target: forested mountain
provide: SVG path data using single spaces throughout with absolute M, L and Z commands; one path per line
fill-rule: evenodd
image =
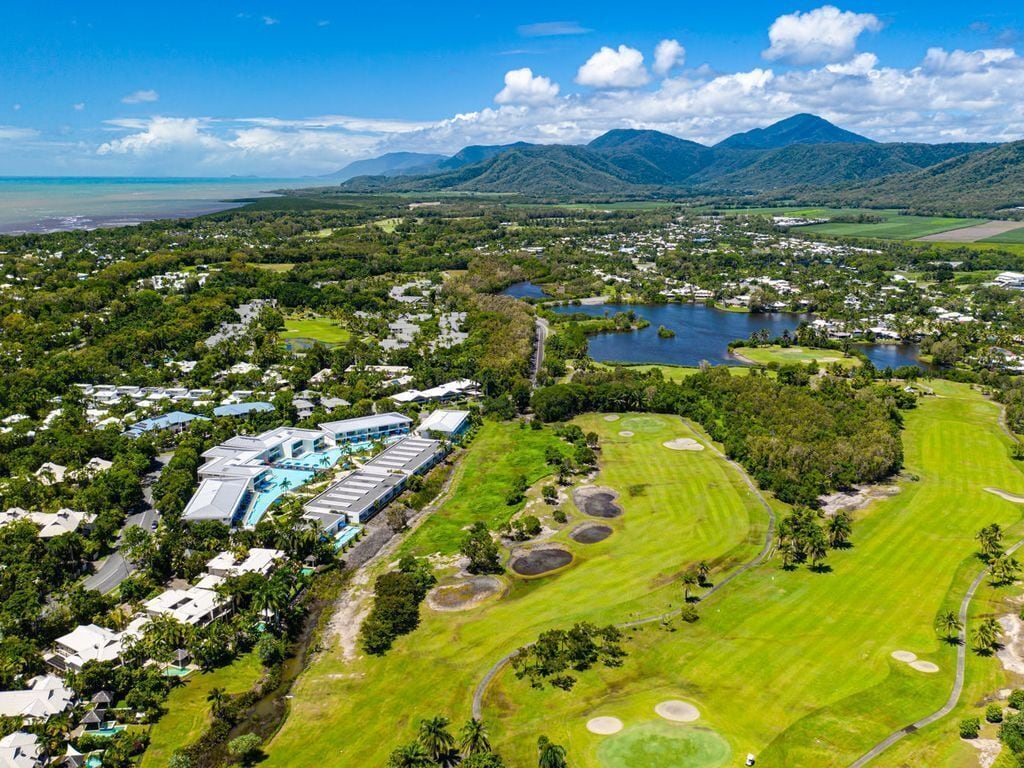
M 840 202 L 877 207 L 908 207 L 923 211 L 952 212 L 964 215 L 990 215 L 1024 206 L 1024 140 L 991 147 L 985 152 L 962 155 L 933 166 L 836 191 L 830 196 Z
M 741 133 L 735 134 L 714 145 L 719 148 L 748 149 L 768 149 L 784 147 L 796 144 L 829 144 L 833 143 L 856 144 L 873 144 L 873 140 L 841 128 L 817 116 L 809 114 L 797 114 L 765 128 L 757 128 Z
M 445 155 L 411 152 L 393 152 L 374 158 L 355 161 L 336 171 L 323 177 L 344 181 L 359 176 L 373 175 L 390 176 L 405 174 L 414 169 L 418 169 L 424 172 L 431 171 L 439 162 L 450 159 Z
M 355 178 L 342 185 L 346 191 L 458 191 L 516 193 L 536 197 L 605 194 L 733 194 L 784 195 L 822 202 L 837 201 L 887 206 L 944 208 L 942 202 L 972 194 L 973 187 L 986 187 L 968 203 L 977 212 L 1021 204 L 1020 155 L 1011 145 L 971 144 L 878 143 L 849 132 L 812 115 L 798 115 L 766 128 L 735 135 L 713 147 L 650 130 L 613 129 L 583 146 L 514 144 L 497 146 L 471 146 L 427 169 L 411 169 L 406 175 L 384 174 Z

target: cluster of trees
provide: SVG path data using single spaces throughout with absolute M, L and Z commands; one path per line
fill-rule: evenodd
M 741 462 L 762 487 L 771 490 L 784 502 L 816 506 L 818 497 L 833 490 L 881 480 L 899 470 L 903 456 L 899 430 L 902 423 L 900 404 L 887 389 L 871 385 L 856 388 L 848 381 L 826 377 L 814 388 L 784 383 L 755 373 L 746 377 L 731 376 L 725 368 L 709 368 L 678 383 L 665 381 L 657 369 L 647 372 L 620 368 L 579 373 L 571 383 L 548 386 L 535 391 L 532 403 L 537 417 L 545 421 L 563 421 L 585 411 L 645 411 L 679 414 L 699 421 L 715 440 L 723 443 L 729 456 Z
M 360 630 L 360 640 L 362 648 L 371 655 L 383 655 L 390 649 L 395 639 L 414 630 L 419 624 L 419 607 L 430 588 L 436 584 L 436 579 L 427 563 L 407 555 L 400 561 L 398 570 L 381 575 L 376 579 L 373 606 Z
M 471 574 L 483 574 L 500 573 L 504 570 L 500 562 L 500 551 L 485 523 L 477 520 L 469 529 L 460 544 L 459 553 L 468 558 L 469 562 L 467 569 Z
M 500 755 L 492 750 L 487 728 L 481 720 L 472 717 L 460 728 L 457 737 L 450 731 L 451 721 L 443 715 L 420 720 L 416 740 L 395 749 L 388 758 L 385 768 L 451 768 L 457 765 L 467 768 L 505 768 L 505 764 Z
M 852 532 L 852 517 L 847 511 L 841 510 L 830 516 L 824 517 L 820 512 L 804 507 L 796 507 L 780 522 L 778 530 L 778 547 L 784 569 L 790 569 L 801 563 L 809 563 L 811 569 L 817 571 L 825 570 L 825 562 L 829 549 L 839 549 L 849 546 L 849 538 Z
M 619 667 L 626 653 L 622 646 L 622 633 L 613 625 L 599 627 L 588 622 L 581 622 L 566 630 L 553 629 L 543 632 L 533 644 L 522 647 L 513 655 L 510 662 L 518 679 L 528 679 L 533 688 L 542 688 L 547 684 L 568 691 L 575 685 L 576 679 L 570 672 L 584 672 L 599 663 L 607 667 Z

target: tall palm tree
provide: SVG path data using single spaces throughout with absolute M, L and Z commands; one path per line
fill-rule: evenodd
M 454 750 L 455 739 L 448 730 L 450 723 L 448 718 L 441 716 L 436 716 L 421 721 L 419 726 L 418 741 L 428 753 L 432 760 L 439 763 Z
M 423 746 L 418 742 L 413 742 L 397 749 L 391 754 L 385 768 L 431 768 L 435 764 Z
M 460 748 L 464 756 L 468 757 L 473 755 L 492 752 L 486 727 L 482 721 L 476 718 L 472 718 L 463 725 L 460 731 Z
M 946 636 L 947 640 L 952 641 L 957 638 L 962 627 L 960 620 L 954 611 L 950 610 L 940 615 L 937 621 L 937 628 Z
M 566 755 L 566 750 L 562 746 L 552 743 L 545 735 L 538 738 L 538 768 L 567 768 Z
M 706 560 L 702 560 L 697 567 L 697 573 L 700 586 L 707 584 L 708 577 L 711 569 L 709 564 Z
M 686 572 L 681 579 L 684 591 L 684 600 L 689 603 L 691 596 L 691 591 L 693 587 L 698 585 L 699 581 L 698 575 L 693 572 Z
M 224 688 L 218 687 L 213 687 L 205 698 L 211 705 L 211 712 L 216 720 L 222 716 L 224 708 L 228 700 L 227 692 Z
M 851 519 L 849 514 L 844 511 L 840 511 L 829 520 L 827 524 L 827 530 L 829 545 L 833 549 L 844 546 L 848 542 L 852 529 Z
M 976 627 L 972 636 L 974 647 L 976 651 L 983 652 L 990 652 L 996 645 L 1001 628 L 998 622 L 992 618 L 988 618 Z

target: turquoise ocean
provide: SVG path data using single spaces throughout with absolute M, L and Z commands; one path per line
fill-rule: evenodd
M 239 205 L 228 201 L 235 199 L 270 196 L 275 189 L 322 186 L 329 182 L 305 179 L 207 178 L 101 178 L 65 177 L 56 178 L 0 177 L 0 233 L 44 232 L 130 225 L 156 219 L 188 217 L 225 210 Z

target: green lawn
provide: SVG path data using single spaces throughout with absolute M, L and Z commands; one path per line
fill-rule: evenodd
M 595 367 L 604 368 L 623 367 L 632 371 L 645 372 L 657 369 L 661 371 L 664 379 L 668 381 L 678 382 L 699 372 L 700 368 L 672 365 L 638 364 L 623 364 L 619 366 L 614 366 L 602 363 L 594 363 Z M 748 375 L 751 368 L 747 366 L 728 367 L 731 374 L 743 376 Z
M 836 222 L 800 227 L 798 231 L 838 236 L 869 237 L 888 239 L 912 239 L 983 223 L 986 219 L 969 219 L 965 218 L 912 216 L 874 212 L 884 216 L 886 221 L 875 223 L 844 223 Z
M 314 318 L 286 318 L 285 322 L 286 330 L 278 335 L 283 339 L 309 339 L 327 344 L 345 343 L 351 336 L 350 332 L 335 320 L 324 317 Z
M 799 363 L 804 364 L 815 361 L 823 368 L 837 362 L 845 368 L 857 367 L 861 364 L 858 358 L 851 356 L 845 356 L 841 350 L 821 349 L 793 346 L 784 348 L 778 345 L 765 347 L 745 347 L 735 350 L 737 354 L 750 361 L 758 364 L 765 365 L 772 363 L 785 364 Z
M 194 742 L 204 733 L 210 722 L 210 706 L 205 699 L 213 688 L 219 687 L 234 695 L 248 691 L 255 685 L 262 673 L 262 667 L 256 654 L 250 652 L 228 666 L 209 673 L 194 672 L 185 679 L 184 685 L 172 691 L 165 704 L 167 712 L 150 730 L 150 744 L 143 756 L 140 768 L 165 768 L 173 752 Z
M 587 546 L 569 542 L 567 528 L 555 537 L 574 551 L 576 562 L 553 577 L 526 581 L 507 577 L 510 592 L 502 599 L 465 613 L 435 613 L 424 608 L 422 625 L 400 641 L 385 658 L 361 658 L 347 665 L 333 652 L 327 652 L 299 679 L 287 722 L 269 746 L 266 767 L 324 765 L 382 765 L 391 749 L 412 737 L 419 718 L 442 712 L 460 722 L 469 716 L 472 690 L 491 664 L 516 646 L 532 640 L 544 629 L 568 626 L 583 619 L 606 623 L 679 606 L 681 595 L 677 580 L 683 570 L 706 558 L 719 570 L 750 557 L 760 548 L 767 515 L 734 468 L 711 452 L 670 451 L 661 444 L 668 439 L 695 435 L 675 417 L 627 415 L 612 423 L 594 415 L 577 420 L 584 431 L 595 430 L 601 435 L 605 467 L 596 481 L 621 490 L 625 516 L 609 521 L 615 532 L 603 542 Z M 576 694 L 535 693 L 525 682 L 501 679 L 499 688 L 488 700 L 486 715 L 496 746 L 512 766 L 534 765 L 536 735 L 545 731 L 564 744 L 568 733 L 585 734 L 583 715 L 600 701 L 581 702 Z M 471 448 L 481 469 L 502 459 L 493 452 L 517 441 L 499 442 L 494 435 L 490 444 L 478 439 Z M 585 750 L 574 745 L 570 751 L 571 766 L 595 766 L 596 737 L 591 736 Z M 480 475 L 466 471 L 455 494 L 471 505 Z M 499 714 L 515 702 L 524 702 L 529 714 L 505 718 Z M 527 439 L 537 433 L 512 431 L 511 438 Z M 600 680 L 607 672 L 595 670 L 582 677 Z M 619 431 L 634 431 L 634 438 L 619 437 Z M 639 495 L 626 493 L 631 485 Z
M 689 748 L 635 735 L 662 728 L 653 706 L 666 699 L 690 700 L 702 713 L 697 725 L 723 737 L 734 757 L 756 753 L 759 766 L 845 766 L 888 733 L 938 708 L 952 687 L 955 651 L 938 639 L 932 625 L 938 612 L 956 605 L 979 566 L 973 534 L 990 521 L 1024 531 L 1019 507 L 982 490 L 989 486 L 1024 495 L 1024 476 L 1009 456 L 1009 441 L 999 426 L 997 407 L 963 385 L 933 381 L 937 393 L 906 414 L 905 461 L 909 475 L 898 494 L 856 514 L 852 549 L 830 553 L 831 573 L 782 572 L 776 559 L 743 575 L 702 606 L 697 624 L 627 630 L 629 655 L 622 668 L 584 673 L 572 692 L 532 689 L 506 670 L 490 686 L 483 706 L 494 744 L 514 767 L 533 765 L 537 734 L 566 745 L 573 768 L 632 768 L 650 748 L 655 767 L 670 755 L 692 754 L 709 765 L 721 764 L 711 738 Z M 459 722 L 468 716 L 472 690 L 489 664 L 544 629 L 586 619 L 600 623 L 627 620 L 679 604 L 678 574 L 703 558 L 713 562 L 716 575 L 758 551 L 765 515 L 735 469 L 710 452 L 673 452 L 661 447 L 664 440 L 693 433 L 670 416 L 626 416 L 613 423 L 592 415 L 577 422 L 602 434 L 602 471 L 597 481 L 620 490 L 626 515 L 610 522 L 615 532 L 605 542 L 587 547 L 569 543 L 564 531 L 554 538 L 573 549 L 577 562 L 554 577 L 527 582 L 511 579 L 508 596 L 461 615 L 424 612 L 422 625 L 383 659 L 360 659 L 348 665 L 328 652 L 299 680 L 290 718 L 270 746 L 269 767 L 319 764 L 330 758 L 348 764 L 380 765 L 391 747 L 412 737 L 419 718 L 441 712 Z M 959 765 L 969 751 L 954 737 L 955 715 L 916 735 L 878 765 Z M 1005 686 L 996 660 L 971 656 L 964 707 L 973 707 L 993 687 Z M 600 737 L 585 730 L 588 718 L 607 715 L 620 718 L 627 728 L 617 737 Z M 928 676 L 891 659 L 894 650 L 908 650 L 939 665 L 941 672 Z M 458 492 L 470 498 L 472 478 L 464 475 Z M 936 757 L 923 763 L 910 740 Z
M 485 521 L 492 530 L 507 521 L 522 505 L 510 506 L 505 503 L 513 479 L 522 473 L 531 485 L 552 472 L 545 462 L 545 449 L 551 445 L 561 446 L 567 454 L 570 448 L 549 429 L 535 430 L 520 427 L 518 423 L 487 422 L 479 431 L 467 455 L 458 468 L 453 494 L 441 510 L 430 516 L 403 544 L 403 551 L 423 555 L 439 552 L 449 554 L 457 551 L 464 528 L 479 520 Z
M 999 243 L 1024 244 L 1024 226 L 986 239 L 980 242 L 989 243 Z
M 290 271 L 297 265 L 294 263 L 260 263 L 250 262 L 250 265 L 258 269 L 268 271 L 281 273 Z

